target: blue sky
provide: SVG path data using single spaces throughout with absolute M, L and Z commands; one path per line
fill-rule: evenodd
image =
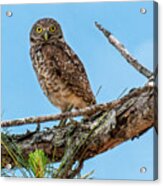
M 29 54 L 29 33 L 32 26 L 38 19 L 45 17 L 51 17 L 55 19 L 61 24 L 64 34 L 66 40 L 83 62 L 90 80 L 94 94 L 98 90 L 99 86 L 103 86 L 97 98 L 98 103 L 108 102 L 117 98 L 125 88 L 129 89 L 142 86 L 146 83 L 146 79 L 132 68 L 113 47 L 107 41 L 102 34 L 95 26 L 93 22 L 97 21 L 114 34 L 143 65 L 152 70 L 153 70 L 153 2 L 134 2 L 130 3 L 114 2 L 109 3 L 92 3 L 46 4 L 36 5 L 8 5 L 2 6 L 2 120 L 32 116 L 36 116 L 57 113 L 61 112 L 52 105 L 44 95 L 37 81 L 31 62 Z M 93 178 L 100 179 L 132 179 L 153 180 L 153 143 L 154 131 L 151 129 L 138 139 L 124 143 L 116 148 L 102 154 L 96 157 L 86 161 L 82 174 L 94 170 Z M 21 133 L 27 129 L 35 129 L 35 126 L 16 127 L 9 129 L 12 132 Z M 139 171 L 142 166 L 147 167 L 147 171 L 144 175 Z M 6 10 L 13 11 L 13 17 L 6 17 Z M 147 14 L 141 14 L 139 9 L 143 7 L 147 9 Z M 54 122 L 43 124 L 43 127 L 52 125 Z

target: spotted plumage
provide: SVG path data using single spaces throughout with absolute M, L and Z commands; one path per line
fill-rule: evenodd
M 30 53 L 32 61 L 33 66 L 35 70 L 38 80 L 45 94 L 51 102 L 54 105 L 60 108 L 64 112 L 71 106 L 77 109 L 85 107 L 96 103 L 95 98 L 91 89 L 90 84 L 88 80 L 86 72 L 82 63 L 78 57 L 67 44 L 64 39 L 62 31 L 60 25 L 53 19 L 48 18 L 44 18 L 36 22 L 32 28 L 30 35 L 30 40 L 31 46 Z

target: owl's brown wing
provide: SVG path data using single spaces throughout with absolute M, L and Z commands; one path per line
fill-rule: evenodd
M 55 64 L 57 65 L 58 69 L 60 72 L 61 79 L 63 79 L 63 81 L 67 82 L 72 91 L 78 96 L 83 98 L 84 101 L 89 105 L 94 104 L 96 103 L 95 98 L 91 89 L 89 81 L 84 67 L 82 63 L 78 57 L 72 50 L 64 41 L 63 43 L 59 43 L 55 48 L 54 61 L 56 62 Z

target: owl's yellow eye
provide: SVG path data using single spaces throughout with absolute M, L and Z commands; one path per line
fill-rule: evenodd
M 51 33 L 52 32 L 55 32 L 56 28 L 53 24 L 49 29 Z
M 43 31 L 42 27 L 38 26 L 36 29 L 37 34 L 38 33 L 41 33 Z

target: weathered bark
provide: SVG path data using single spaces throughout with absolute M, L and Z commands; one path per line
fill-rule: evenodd
M 68 143 L 72 143 L 70 145 L 76 147 L 76 144 L 80 142 L 82 137 L 86 142 L 86 143 L 81 144 L 77 152 L 73 158 L 75 160 L 82 161 L 95 156 L 99 154 L 115 147 L 123 142 L 133 138 L 140 135 L 146 131 L 153 126 L 155 121 L 154 110 L 154 98 L 157 93 L 156 89 L 152 86 L 147 85 L 142 88 L 135 89 L 131 91 L 125 96 L 117 101 L 118 104 L 115 104 L 114 108 L 109 109 L 98 115 L 91 121 L 87 121 L 79 123 L 78 125 L 70 124 L 67 126 L 60 127 L 56 126 L 50 129 L 47 129 L 43 131 L 36 131 L 32 133 L 28 133 L 20 135 L 10 135 L 10 138 L 14 140 L 17 145 L 22 149 L 23 155 L 25 159 L 28 157 L 28 154 L 36 149 L 43 149 L 45 153 L 49 158 L 49 162 L 57 162 L 61 161 Z M 6 166 L 6 164 L 11 164 L 15 167 L 15 163 L 8 152 L 6 150 L 2 143 L 2 166 Z

